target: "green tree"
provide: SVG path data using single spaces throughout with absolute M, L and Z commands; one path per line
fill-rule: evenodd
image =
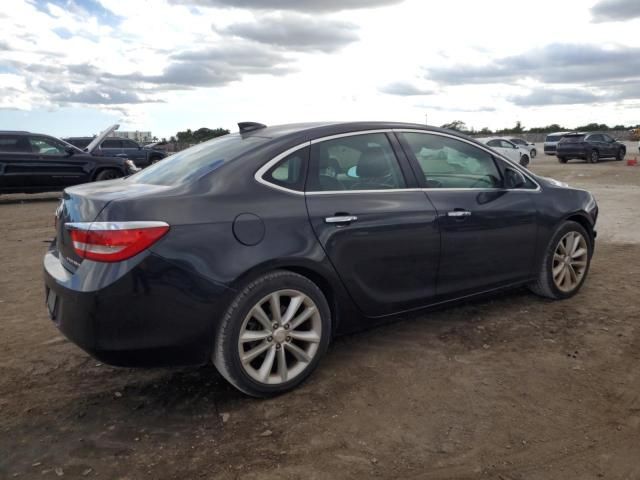
M 182 131 L 176 133 L 177 142 L 184 145 L 197 144 L 213 138 L 228 134 L 229 130 L 220 128 L 212 129 L 203 127 L 193 131 L 189 129 Z
M 442 125 L 441 128 L 453 130 L 461 132 L 468 132 L 469 130 L 465 122 L 459 120 L 455 120 L 455 121 Z
M 611 129 L 605 124 L 591 123 L 586 125 L 576 127 L 576 130 L 581 131 L 589 132 L 596 131 L 606 131 Z

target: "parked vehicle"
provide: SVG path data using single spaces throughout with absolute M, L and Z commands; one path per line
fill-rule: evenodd
M 560 163 L 567 163 L 568 160 L 575 159 L 583 159 L 590 163 L 596 163 L 602 158 L 611 158 L 622 161 L 626 154 L 626 146 L 622 143 L 617 141 L 609 135 L 602 133 L 585 133 L 578 132 L 565 135 L 557 146 L 557 158 Z
M 132 160 L 138 168 L 143 168 L 164 158 L 167 156 L 166 152 L 152 147 L 142 146 L 133 140 L 116 137 L 108 137 L 103 140 L 96 151 L 100 155 L 120 157 Z M 82 149 L 86 147 L 94 138 L 89 137 L 70 137 L 64 139 L 68 142 Z
M 537 150 L 534 143 L 528 142 L 522 138 L 514 137 L 510 137 L 506 139 L 519 146 L 526 148 L 529 152 L 530 159 L 535 158 L 537 154 Z
M 550 134 L 545 138 L 544 147 L 544 153 L 551 156 L 556 155 L 556 148 L 558 143 L 562 138 L 565 135 L 572 132 L 556 132 Z
M 84 152 L 76 147 L 55 137 L 23 131 L 0 131 L 0 193 L 32 193 L 62 190 L 66 187 L 88 182 L 107 180 L 129 175 L 139 170 L 132 161 L 120 158 L 96 156 L 91 153 L 97 144 L 89 145 L 88 152 Z
M 99 360 L 116 365 L 134 366 L 203 364 L 211 361 L 228 381 L 247 394 L 262 397 L 296 388 L 316 367 L 333 336 L 369 327 L 409 312 L 523 285 L 545 298 L 564 299 L 576 294 L 586 279 L 593 251 L 598 208 L 592 194 L 536 175 L 507 160 L 487 146 L 455 132 L 415 124 L 362 122 L 299 124 L 269 127 L 254 123 L 240 123 L 240 132 L 213 139 L 178 153 L 127 178 L 68 188 L 57 211 L 56 238 L 44 258 L 47 309 L 56 326 L 70 339 Z
M 530 163 L 529 150 L 527 147 L 523 147 L 511 142 L 505 138 L 497 137 L 492 137 L 490 138 L 478 138 L 477 140 L 492 148 L 512 161 L 526 167 Z

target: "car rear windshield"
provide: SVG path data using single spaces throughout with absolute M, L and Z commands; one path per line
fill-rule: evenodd
M 583 141 L 585 137 L 585 135 L 569 135 L 571 136 L 566 136 L 562 138 L 561 142 L 564 143 L 578 143 Z
M 545 142 L 558 142 L 564 137 L 561 135 L 549 135 L 548 137 L 547 135 Z
M 129 177 L 129 182 L 170 186 L 184 183 L 198 179 L 216 169 L 225 163 L 241 156 L 256 147 L 267 139 L 263 137 L 249 136 L 244 138 L 239 134 L 228 134 L 199 144 L 172 155 Z

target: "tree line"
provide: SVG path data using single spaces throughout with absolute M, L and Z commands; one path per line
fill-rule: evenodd
M 454 130 L 468 134 L 476 134 L 491 135 L 496 134 L 500 135 L 505 134 L 540 133 L 550 133 L 560 131 L 583 131 L 587 132 L 596 131 L 614 131 L 628 130 L 640 128 L 640 124 L 633 126 L 618 125 L 612 126 L 608 126 L 607 124 L 591 123 L 573 128 L 569 128 L 558 124 L 553 124 L 542 127 L 538 127 L 524 128 L 519 120 L 514 127 L 494 130 L 485 127 L 480 130 L 476 130 L 473 128 L 468 128 L 464 121 L 457 120 L 440 126 L 443 128 Z
M 172 136 L 168 139 L 164 138 L 163 137 L 159 144 L 165 144 L 170 143 L 175 145 L 179 145 L 183 148 L 186 146 L 197 144 L 211 139 L 231 133 L 228 129 L 219 128 L 213 129 L 203 127 L 196 130 L 186 129 L 188 130 L 177 132 L 175 136 Z

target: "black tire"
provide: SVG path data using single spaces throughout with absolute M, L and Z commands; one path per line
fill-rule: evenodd
M 566 221 L 558 228 L 552 237 L 545 251 L 543 259 L 539 268 L 537 279 L 529 285 L 530 290 L 534 293 L 540 296 L 556 300 L 569 298 L 578 293 L 588 275 L 591 259 L 593 252 L 593 239 L 582 225 L 573 221 Z M 556 285 L 554 281 L 552 272 L 554 255 L 560 241 L 570 232 L 577 232 L 585 238 L 588 252 L 586 258 L 587 263 L 582 278 L 575 288 L 568 292 L 560 290 Z
M 559 162 L 565 164 L 567 163 L 568 159 L 565 157 L 557 157 Z
M 616 156 L 616 160 L 621 161 L 623 161 L 625 157 L 626 153 L 626 149 L 624 148 L 620 148 L 618 151 Z
M 95 177 L 95 181 L 100 181 L 111 180 L 122 177 L 123 176 L 121 172 L 119 170 L 115 169 L 104 169 L 99 172 Z
M 325 296 L 315 283 L 303 276 L 289 271 L 274 271 L 252 281 L 243 288 L 231 303 L 220 322 L 214 343 L 213 362 L 220 374 L 235 387 L 248 395 L 262 398 L 278 395 L 293 389 L 305 381 L 317 366 L 328 347 L 331 336 L 331 312 Z M 267 296 L 281 290 L 295 290 L 304 294 L 314 302 L 320 316 L 321 334 L 317 349 L 313 357 L 300 373 L 288 381 L 276 384 L 262 383 L 253 378 L 245 369 L 240 358 L 239 341 L 243 323 L 254 306 Z
M 599 156 L 599 152 L 596 150 L 592 150 L 589 155 L 588 163 L 594 163 L 592 164 L 598 163 L 600 157 Z
M 527 167 L 530 161 L 529 156 L 525 155 L 522 155 L 520 159 L 520 165 L 524 167 Z
M 531 158 L 531 159 L 535 158 L 537 154 L 537 151 L 534 147 L 533 150 L 532 148 L 530 152 Z

